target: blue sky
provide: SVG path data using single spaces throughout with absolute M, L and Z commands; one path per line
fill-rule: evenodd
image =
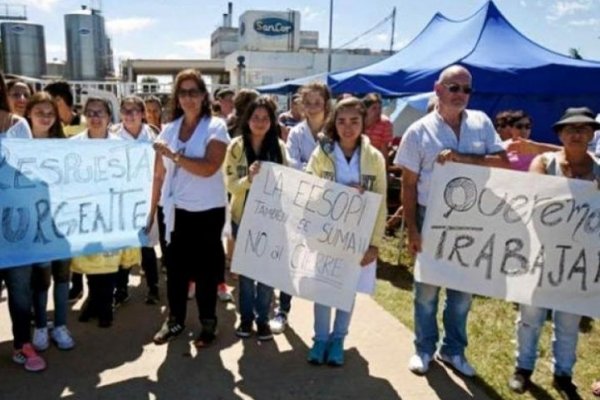
M 210 34 L 222 21 L 222 14 L 228 9 L 226 0 L 17 0 L 27 5 L 27 12 L 30 22 L 44 24 L 45 30 L 48 60 L 65 59 L 64 14 L 79 9 L 81 4 L 101 4 L 117 60 L 125 58 L 210 58 Z M 497 7 L 522 33 L 549 49 L 566 54 L 571 47 L 577 48 L 586 59 L 600 60 L 600 0 L 496 0 Z M 397 7 L 395 50 L 409 42 L 426 24 L 437 11 L 453 19 L 461 19 L 473 14 L 486 0 L 334 0 L 333 44 L 339 46 L 366 31 L 391 13 L 393 6 Z M 320 47 L 327 47 L 328 37 L 329 2 L 324 0 L 238 0 L 233 2 L 233 24 L 238 27 L 238 16 L 246 10 L 299 10 L 301 14 L 301 30 L 319 30 Z M 351 47 L 389 48 L 391 29 L 388 23 Z

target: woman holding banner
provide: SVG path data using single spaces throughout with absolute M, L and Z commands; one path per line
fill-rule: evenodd
M 509 386 L 515 393 L 523 393 L 530 384 L 537 357 L 537 348 L 540 336 L 548 311 L 552 312 L 554 333 L 553 338 L 554 373 L 553 385 L 565 399 L 581 399 L 572 380 L 573 367 L 576 361 L 576 350 L 581 316 L 562 311 L 521 304 L 519 308 L 519 316 L 517 322 L 517 352 L 516 369 L 509 381 Z M 600 163 L 587 150 L 588 144 L 593 137 L 594 131 L 600 129 L 600 123 L 596 122 L 593 113 L 588 108 L 568 108 L 562 118 L 553 127 L 564 147 L 556 152 L 546 152 L 535 157 L 532 162 L 529 171 L 535 173 L 559 176 L 574 179 L 597 181 L 600 177 Z
M 113 320 L 113 296 L 119 267 L 130 267 L 140 263 L 140 252 L 138 248 L 129 249 L 79 256 L 72 259 L 71 268 L 73 272 L 87 275 L 88 289 L 88 297 L 82 308 L 79 318 L 79 322 L 86 322 L 93 318 L 98 317 L 98 326 L 104 328 L 111 327 Z M 69 140 L 120 140 L 119 137 L 109 132 L 109 125 L 112 113 L 110 103 L 106 98 L 88 97 L 83 110 L 86 119 L 87 129 Z
M 219 273 L 224 267 L 225 257 L 221 239 L 225 218 L 226 194 L 222 168 L 227 146 L 230 140 L 224 121 L 211 116 L 209 95 L 204 81 L 197 70 L 188 69 L 180 72 L 176 77 L 171 99 L 172 121 L 161 133 L 154 145 L 157 154 L 150 217 L 152 222 L 159 199 L 164 211 L 167 245 L 167 294 L 169 305 L 169 317 L 152 339 L 157 344 L 162 344 L 182 333 L 184 329 L 187 309 L 187 290 L 190 279 L 196 281 L 197 289 L 195 294 L 202 329 L 194 344 L 198 347 L 205 347 L 215 339 L 217 326 L 216 305 Z
M 374 290 L 376 264 L 380 242 L 384 234 L 386 214 L 386 164 L 381 152 L 369 143 L 369 139 L 364 134 L 366 111 L 360 100 L 351 96 L 336 104 L 325 126 L 324 133 L 319 139 L 319 144 L 309 160 L 306 171 L 317 176 L 332 178 L 338 183 L 354 187 L 362 193 L 365 189 L 381 194 L 383 198 L 372 235 L 370 244 L 361 261 L 361 278 L 358 290 L 370 293 Z M 331 308 L 322 304 L 314 303 L 315 328 L 314 342 L 308 356 L 308 362 L 318 365 L 325 363 L 335 366 L 341 366 L 344 362 L 343 342 L 347 334 L 352 313 L 336 309 L 333 331 L 330 330 Z
M 60 350 L 68 350 L 74 347 L 75 343 L 66 325 L 67 320 L 70 267 L 70 259 L 52 261 L 33 265 L 32 278 L 34 321 L 35 325 L 32 344 L 39 351 L 45 350 L 49 347 L 50 337 Z M 59 117 L 57 107 L 49 93 L 41 91 L 34 94 L 29 100 L 25 109 L 25 116 L 30 126 L 34 139 L 64 139 L 65 137 Z M 52 278 L 54 282 L 53 292 L 54 304 L 54 326 L 50 333 L 48 329 L 47 312 L 48 292 Z
M 114 132 L 120 138 L 127 141 L 133 141 L 141 143 L 154 143 L 158 133 L 156 127 L 144 122 L 144 116 L 146 112 L 146 106 L 144 101 L 138 96 L 131 95 L 123 98 L 120 104 L 120 113 L 121 123 L 116 125 Z M 156 253 L 154 247 L 158 242 L 158 224 L 154 224 L 152 232 L 149 235 L 149 245 L 141 248 L 142 266 L 145 275 L 148 291 L 146 298 L 146 304 L 157 304 L 159 300 L 158 269 Z M 129 299 L 129 293 L 128 288 L 130 268 L 125 268 L 121 267 L 118 272 L 114 300 L 116 306 L 126 303 Z
M 260 172 L 260 161 L 267 161 L 287 165 L 287 156 L 284 142 L 279 139 L 279 125 L 276 118 L 274 102 L 264 95 L 250 103 L 240 120 L 239 127 L 239 136 L 234 139 L 228 147 L 225 160 L 227 188 L 231 195 L 232 230 L 235 240 L 242 216 L 247 195 L 254 177 Z M 241 322 L 236 331 L 237 337 L 246 338 L 251 337 L 253 325 L 256 316 L 257 334 L 258 341 L 272 340 L 272 334 L 268 316 L 273 294 L 272 288 L 243 275 L 239 275 L 239 303 L 241 318 Z
M 5 281 L 8 297 L 9 312 L 12 324 L 13 340 L 13 361 L 24 366 L 25 370 L 35 372 L 44 370 L 46 366 L 45 360 L 38 355 L 31 342 L 30 320 L 31 316 L 32 300 L 31 282 L 32 268 L 30 264 L 17 267 L 0 268 L 0 282 Z M 5 138 L 31 138 L 32 134 L 26 120 L 11 113 L 3 74 L 0 71 L 0 139 Z

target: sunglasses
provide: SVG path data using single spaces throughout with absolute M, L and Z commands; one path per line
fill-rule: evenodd
M 179 89 L 178 94 L 179 97 L 183 97 L 198 98 L 203 93 L 200 89 L 194 88 L 190 88 L 192 89 Z
M 106 111 L 102 110 L 94 111 L 96 110 L 89 110 L 85 112 L 85 116 L 88 118 L 103 118 L 109 115 L 108 114 Z
M 126 116 L 134 116 L 142 113 L 142 111 L 138 109 L 126 109 L 124 108 L 120 110 L 121 113 Z
M 531 129 L 531 124 L 516 124 L 513 126 L 517 129 L 522 130 L 522 129 L 529 130 Z
M 455 94 L 461 92 L 467 95 L 471 94 L 473 90 L 471 86 L 466 85 L 462 86 L 458 84 L 452 83 L 450 84 L 443 84 L 444 87 L 451 93 Z

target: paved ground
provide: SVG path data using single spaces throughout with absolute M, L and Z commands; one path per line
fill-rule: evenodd
M 175 341 L 163 346 L 152 345 L 151 336 L 164 318 L 165 306 L 150 306 L 143 304 L 145 290 L 139 276 L 132 276 L 131 302 L 117 311 L 114 327 L 107 329 L 98 328 L 94 322 L 80 323 L 76 319 L 81 302 L 74 306 L 69 325 L 78 345 L 70 352 L 62 352 L 52 347 L 44 353 L 49 366 L 47 370 L 38 374 L 26 372 L 10 360 L 12 348 L 9 319 L 5 294 L 0 303 L 0 399 L 128 399 L 314 399 L 333 400 L 374 399 L 380 400 L 487 399 L 477 382 L 470 379 L 463 380 L 453 372 L 435 363 L 427 377 L 419 377 L 408 372 L 406 366 L 413 349 L 411 332 L 366 296 L 359 296 L 346 345 L 346 364 L 343 368 L 317 367 L 307 364 L 305 360 L 311 342 L 312 324 L 312 305 L 306 301 L 294 299 L 291 317 L 291 328 L 271 342 L 260 344 L 255 339 L 240 340 L 234 336 L 233 329 L 237 317 L 234 304 L 219 304 L 220 334 L 214 346 L 197 352 L 191 344 L 192 335 L 197 329 L 195 303 L 189 302 L 188 331 Z

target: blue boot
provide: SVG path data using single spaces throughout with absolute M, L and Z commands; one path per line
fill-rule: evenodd
M 325 363 L 326 351 L 329 344 L 325 341 L 319 340 L 315 340 L 313 345 L 308 355 L 307 360 L 310 363 L 316 365 L 321 365 Z
M 342 366 L 344 363 L 344 356 L 343 339 L 333 339 L 330 343 L 327 352 L 327 364 L 331 366 Z

